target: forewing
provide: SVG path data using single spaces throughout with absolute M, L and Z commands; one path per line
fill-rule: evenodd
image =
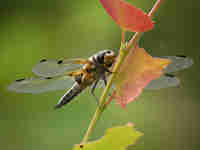
M 167 66 L 164 70 L 164 73 L 170 73 L 178 71 L 191 67 L 193 63 L 193 60 L 191 58 L 184 56 L 163 56 L 159 58 L 169 58 L 167 59 L 171 60 L 172 63 Z
M 145 88 L 145 89 L 149 90 L 155 90 L 164 88 L 173 87 L 178 87 L 180 84 L 180 80 L 176 77 L 173 75 L 167 74 L 169 73 L 176 72 L 182 70 L 183 70 L 192 66 L 193 62 L 193 60 L 191 58 L 183 56 L 163 56 L 158 58 L 166 58 L 170 59 L 172 63 L 167 66 L 164 70 L 164 72 L 165 74 L 159 78 L 150 82 Z M 102 82 L 101 80 L 98 86 L 101 88 L 104 86 L 103 80 Z M 116 88 L 115 87 L 115 85 L 112 85 L 112 89 Z
M 53 77 L 61 75 L 65 73 L 66 72 L 71 72 L 79 69 L 83 66 L 80 64 L 75 63 L 75 59 L 58 60 L 46 60 L 44 59 L 39 62 L 41 63 L 39 63 L 33 67 L 32 72 L 39 76 L 44 77 Z
M 178 87 L 180 84 L 180 80 L 174 76 L 172 75 L 164 75 L 159 78 L 155 80 L 152 80 L 145 88 L 145 89 L 156 90 L 164 88 L 173 87 Z
M 48 78 L 38 77 L 40 78 L 35 78 L 23 79 L 17 80 L 9 85 L 8 88 L 8 90 L 13 91 L 20 93 L 31 93 L 35 94 L 45 92 L 59 90 L 70 88 L 73 84 L 74 82 L 73 78 L 72 78 L 68 76 L 59 76 L 61 77 Z

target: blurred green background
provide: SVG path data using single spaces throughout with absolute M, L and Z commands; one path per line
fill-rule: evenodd
M 97 106 L 95 100 L 87 91 L 82 94 L 74 101 L 62 109 L 55 111 L 53 108 L 59 99 L 65 92 L 65 90 L 36 95 L 28 94 L 19 94 L 5 90 L 9 83 L 16 79 L 32 75 L 31 70 L 34 65 L 42 58 L 63 58 L 87 57 L 99 50 L 110 48 L 117 50 L 120 45 L 120 30 L 117 26 L 105 12 L 98 0 L 76 0 L 72 1 L 66 0 L 18 0 L 14 1 L 8 0 L 1 2 L 0 11 L 0 66 L 1 70 L 0 77 L 0 144 L 2 150 L 53 150 L 57 149 L 62 150 L 71 150 L 73 145 L 80 142 L 89 124 L 89 122 Z M 195 63 L 192 67 L 177 74 L 182 82 L 182 86 L 178 88 L 163 89 L 158 91 L 145 91 L 136 102 L 132 103 L 124 110 L 112 103 L 98 123 L 98 124 L 91 139 L 96 139 L 104 134 L 105 129 L 113 126 L 125 124 L 130 121 L 135 123 L 138 130 L 144 132 L 144 136 L 136 146 L 130 146 L 129 150 L 200 150 L 200 121 L 199 117 L 200 111 L 200 103 L 199 96 L 200 85 L 199 57 L 200 53 L 199 38 L 200 32 L 199 10 L 200 2 L 192 0 L 191 1 L 185 0 L 180 1 L 176 0 L 166 0 L 159 10 L 154 19 L 156 23 L 154 30 L 147 33 L 141 39 L 140 45 L 148 50 L 151 54 L 156 56 L 163 55 L 186 55 L 192 57 Z M 149 0 L 129 0 L 146 11 L 149 11 L 155 1 Z M 100 90 L 96 93 L 100 96 Z

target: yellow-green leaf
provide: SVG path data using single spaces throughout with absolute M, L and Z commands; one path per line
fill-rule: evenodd
M 130 144 L 135 144 L 138 139 L 144 134 L 138 131 L 134 128 L 132 123 L 128 123 L 128 124 L 124 126 L 120 126 L 107 129 L 104 136 L 98 140 L 86 143 L 86 144 L 79 146 L 81 145 L 75 145 L 74 150 L 126 150 L 127 146 L 132 145 Z

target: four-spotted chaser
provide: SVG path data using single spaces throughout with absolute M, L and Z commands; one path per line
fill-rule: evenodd
M 66 89 L 70 88 L 59 101 L 55 108 L 59 108 L 68 103 L 85 89 L 91 85 L 91 92 L 95 97 L 94 92 L 97 85 L 101 85 L 102 83 L 106 85 L 107 79 L 111 73 L 111 69 L 116 59 L 115 53 L 111 50 L 103 50 L 90 57 L 87 59 L 67 59 L 56 61 L 58 60 L 50 60 L 42 59 L 38 65 L 34 66 L 32 70 L 38 77 L 30 78 L 19 79 L 9 85 L 8 88 L 9 90 L 22 93 L 34 93 L 34 94 L 43 92 L 59 90 Z M 180 83 L 179 79 L 174 76 L 176 75 L 169 74 L 190 67 L 193 63 L 192 59 L 188 58 L 184 56 L 164 56 L 163 58 L 169 58 L 172 62 L 164 71 L 164 75 L 157 79 L 152 81 L 145 89 L 158 89 L 170 87 L 177 87 Z M 97 84 L 100 80 L 101 84 Z

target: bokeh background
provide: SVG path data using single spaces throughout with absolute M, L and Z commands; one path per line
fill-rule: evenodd
M 65 92 L 65 90 L 36 95 L 28 94 L 19 94 L 12 92 L 6 90 L 9 83 L 16 79 L 32 75 L 31 70 L 34 65 L 42 58 L 64 58 L 87 57 L 100 50 L 109 48 L 117 50 L 120 45 L 120 30 L 117 26 L 105 12 L 98 0 L 76 0 L 72 1 L 64 0 L 8 0 L 1 2 L 0 11 L 0 122 L 0 144 L 2 150 L 53 150 L 57 149 L 62 150 L 71 150 L 73 145 L 80 142 L 89 124 L 91 118 L 97 106 L 94 98 L 90 96 L 89 91 L 84 92 L 71 103 L 62 109 L 55 111 L 53 108 L 59 99 Z M 150 53 L 155 56 L 164 55 L 186 55 L 192 57 L 195 63 L 191 68 L 177 73 L 182 82 L 181 87 L 164 89 L 157 91 L 146 91 L 140 96 L 136 102 L 132 103 L 124 110 L 112 102 L 109 108 L 105 111 L 94 132 L 91 139 L 95 139 L 103 135 L 105 130 L 110 127 L 125 124 L 130 121 L 135 123 L 137 129 L 145 133 L 136 146 L 130 146 L 129 150 L 200 150 L 200 121 L 199 117 L 200 111 L 200 84 L 199 57 L 200 53 L 199 38 L 200 33 L 199 10 L 200 2 L 193 0 L 189 1 L 185 0 L 180 1 L 176 0 L 166 0 L 161 7 L 155 17 L 156 26 L 152 31 L 145 33 L 140 42 L 141 47 L 144 47 Z M 128 0 L 148 12 L 156 0 Z M 99 96 L 101 91 L 96 91 Z

